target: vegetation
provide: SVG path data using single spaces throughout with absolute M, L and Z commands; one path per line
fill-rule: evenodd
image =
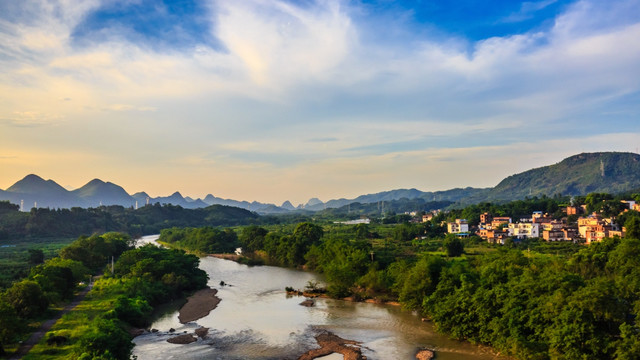
M 158 234 L 162 229 L 180 226 L 230 226 L 262 222 L 277 221 L 273 218 L 260 218 L 255 214 L 242 209 L 218 205 L 200 209 L 184 209 L 178 206 L 157 204 L 146 206 L 136 210 L 119 206 L 105 206 L 97 208 L 48 209 L 48 208 L 33 209 L 29 212 L 20 212 L 18 206 L 5 201 L 0 201 L 0 289 L 6 289 L 14 282 L 28 276 L 31 268 L 45 260 L 55 257 L 61 249 L 68 245 L 76 238 L 83 235 L 100 234 L 108 232 L 120 232 L 129 234 L 134 237 L 151 234 Z M 65 250 L 66 255 L 78 259 L 84 258 L 85 246 L 78 245 Z M 96 264 L 102 264 L 106 259 L 96 258 L 90 268 L 95 269 Z
M 132 246 L 131 238 L 127 235 L 111 233 L 100 236 L 82 237 L 61 250 L 62 256 L 50 259 L 41 264 L 32 267 L 27 278 L 13 283 L 6 291 L 0 293 L 0 327 L 4 329 L 0 333 L 0 354 L 4 353 L 4 344 L 13 344 L 31 331 L 33 328 L 24 324 L 38 325 L 40 320 L 50 315 L 50 308 L 55 307 L 71 299 L 79 283 L 88 279 L 88 274 L 96 274 L 106 263 L 106 258 L 113 256 L 117 257 Z M 33 261 L 41 260 L 43 256 L 37 251 L 32 251 Z M 83 249 L 77 253 L 76 249 Z
M 630 191 L 640 188 L 640 155 L 631 153 L 606 152 L 602 153 L 585 153 L 569 157 L 557 164 L 534 169 L 515 175 L 506 178 L 479 199 L 472 198 L 467 201 L 473 201 L 477 200 L 486 201 L 522 199 L 527 196 L 535 196 L 559 194 L 570 195 L 582 195 L 595 192 L 608 192 L 613 194 Z
M 159 241 L 168 246 L 178 248 L 183 248 L 200 254 L 221 253 L 233 253 L 239 245 L 238 238 L 235 232 L 231 229 L 220 230 L 216 228 L 209 227 L 199 228 L 175 228 L 165 229 L 161 231 Z
M 132 327 L 148 327 L 153 306 L 182 296 L 186 293 L 205 287 L 208 279 L 206 273 L 198 268 L 199 261 L 197 257 L 178 250 L 166 250 L 149 244 L 137 249 L 125 248 L 114 265 L 114 272 L 105 271 L 105 275 L 96 282 L 83 304 L 63 317 L 36 347 L 32 349 L 25 359 L 129 359 L 133 345 L 128 330 Z M 14 342 L 20 338 L 20 326 L 12 326 L 21 322 L 34 320 L 45 311 L 50 297 L 47 292 L 58 287 L 50 286 L 47 290 L 38 281 L 40 275 L 59 281 L 60 274 L 86 273 L 99 253 L 90 251 L 89 261 L 82 263 L 70 259 L 56 258 L 46 262 L 43 267 L 34 272 L 33 280 L 25 280 L 15 284 L 4 294 L 0 303 L 0 324 L 3 329 L 16 329 L 11 331 L 1 330 L 0 335 L 3 344 Z M 101 237 L 81 238 L 64 250 L 81 245 L 119 243 L 116 249 L 130 243 L 128 237 L 121 234 L 106 234 Z M 90 249 L 99 249 L 97 245 Z M 58 297 L 65 297 L 61 292 Z
M 258 225 L 222 229 L 213 227 L 187 228 L 170 227 L 161 232 L 161 240 L 171 246 L 199 253 L 230 252 L 242 245 L 246 264 L 262 263 L 310 269 L 325 274 L 326 292 L 332 297 L 373 298 L 382 301 L 398 301 L 405 307 L 432 319 L 437 329 L 459 339 L 490 345 L 499 351 L 523 359 L 640 359 L 640 328 L 637 322 L 640 302 L 640 212 L 628 211 L 619 216 L 621 196 L 593 193 L 583 197 L 544 196 L 502 204 L 483 203 L 441 213 L 424 223 L 410 222 L 412 216 L 389 213 L 369 224 L 347 225 L 330 222 L 324 217 L 311 221 L 304 217 L 294 224 L 280 224 L 271 219 Z M 83 237 L 60 251 L 60 257 L 38 264 L 44 255 L 36 251 L 24 252 L 32 265 L 29 277 L 11 286 L 2 296 L 0 303 L 0 329 L 37 320 L 50 304 L 63 301 L 71 296 L 78 280 L 103 268 L 111 256 L 118 257 L 114 270 L 96 283 L 84 313 L 74 312 L 63 319 L 48 337 L 64 336 L 63 346 L 41 345 L 33 351 L 33 357 L 66 357 L 118 359 L 127 357 L 132 349 L 123 334 L 128 326 L 144 327 L 153 305 L 206 285 L 206 274 L 197 269 L 198 259 L 179 250 L 164 250 L 149 246 L 130 251 L 131 239 L 121 234 L 107 234 L 102 236 Z M 465 218 L 476 225 L 482 212 L 519 219 L 536 211 L 546 212 L 556 217 L 564 216 L 560 208 L 572 202 L 603 214 L 616 214 L 618 222 L 627 226 L 627 238 L 610 239 L 587 246 L 571 243 L 548 243 L 535 239 L 520 241 L 509 239 L 502 245 L 489 244 L 474 236 L 464 239 L 445 234 L 443 223 L 456 218 Z M 4 345 L 19 340 L 19 334 L 0 330 L 0 340 Z M 174 211 L 171 207 L 157 207 L 157 211 Z M 640 199 L 638 195 L 626 194 L 626 198 Z M 321 291 L 316 284 L 309 284 L 316 291 Z
M 8 240 L 0 241 L 0 273 L 0 289 L 7 289 L 12 283 L 28 276 L 31 268 L 43 262 L 48 259 L 55 257 L 60 250 L 71 243 L 75 239 L 69 238 L 47 237 L 49 238 L 39 238 Z
M 284 266 L 305 267 L 325 274 L 327 294 L 335 297 L 370 298 L 399 301 L 405 308 L 415 310 L 433 321 L 438 330 L 457 338 L 493 346 L 497 350 L 520 359 L 640 359 L 640 328 L 637 321 L 640 304 L 640 241 L 634 237 L 640 234 L 640 214 L 631 210 L 617 218 L 628 227 L 627 238 L 608 239 L 588 246 L 571 243 L 548 243 L 535 239 L 524 241 L 507 241 L 505 245 L 486 244 L 477 238 L 460 239 L 451 235 L 444 236 L 440 222 L 449 218 L 466 217 L 477 223 L 480 214 L 486 211 L 502 216 L 522 217 L 538 210 L 562 217 L 561 206 L 572 201 L 604 214 L 619 213 L 619 197 L 591 194 L 585 197 L 542 197 L 502 204 L 483 203 L 437 216 L 429 223 L 372 224 L 346 225 L 304 222 L 293 226 L 251 226 L 238 229 L 240 242 L 248 257 L 261 259 L 268 263 Z
M 96 208 L 89 208 L 53 209 L 45 208 L 33 209 L 29 212 L 20 212 L 18 206 L 5 201 L 0 201 L 0 244 L 5 240 L 28 237 L 38 238 L 54 235 L 59 237 L 66 236 L 76 237 L 82 235 L 115 231 L 127 233 L 135 237 L 143 235 L 156 234 L 163 229 L 178 226 L 182 227 L 193 226 L 229 226 L 247 224 L 258 221 L 258 215 L 243 209 L 219 205 L 213 205 L 206 208 L 192 209 L 185 209 L 179 206 L 158 204 L 145 206 L 138 209 L 126 208 L 119 206 L 103 206 Z

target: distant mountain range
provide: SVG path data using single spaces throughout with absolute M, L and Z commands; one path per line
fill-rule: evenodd
M 494 188 L 458 188 L 444 191 L 426 192 L 415 189 L 401 189 L 359 196 L 354 199 L 337 199 L 324 202 L 314 197 L 305 204 L 295 206 L 288 201 L 278 205 L 218 198 L 210 194 L 203 199 L 184 198 L 178 191 L 167 197 L 150 197 L 145 191 L 129 195 L 121 186 L 95 178 L 79 189 L 69 191 L 52 180 L 45 180 L 35 174 L 28 175 L 5 190 L 0 190 L 0 200 L 6 200 L 19 205 L 23 202 L 25 211 L 34 206 L 56 208 L 87 207 L 96 207 L 102 205 L 120 205 L 128 207 L 143 206 L 148 203 L 153 204 L 157 203 L 178 205 L 184 208 L 200 208 L 217 204 L 237 207 L 264 214 L 285 213 L 298 210 L 315 211 L 333 208 L 340 208 L 353 203 L 366 204 L 394 201 L 404 199 L 419 199 L 430 202 L 469 204 L 487 201 L 509 201 L 534 196 L 562 194 L 563 195 L 585 195 L 591 192 L 619 193 L 640 189 L 640 155 L 632 153 L 604 152 L 600 153 L 584 153 L 570 157 L 556 164 L 534 169 L 507 177 Z

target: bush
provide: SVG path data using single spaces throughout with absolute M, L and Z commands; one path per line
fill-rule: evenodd
M 129 359 L 134 345 L 131 341 L 130 335 L 124 330 L 121 322 L 116 319 L 110 319 L 98 318 L 91 323 L 87 332 L 81 337 L 80 342 L 81 354 L 79 358 L 94 359 L 115 359 L 120 360 Z

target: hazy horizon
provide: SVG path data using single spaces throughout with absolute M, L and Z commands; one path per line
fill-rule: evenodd
M 640 12 L 640 0 L 582 1 L 561 0 L 478 2 L 353 0 L 139 1 L 7 1 L 0 4 L 0 188 L 5 189 L 28 174 L 36 174 L 66 187 L 79 188 L 94 178 L 118 184 L 131 194 L 144 190 L 153 196 L 167 196 L 176 191 L 196 199 L 210 193 L 222 198 L 280 204 L 287 199 L 296 205 L 316 196 L 323 201 L 403 188 L 435 191 L 461 187 L 493 187 L 506 176 L 553 163 L 582 152 L 611 151 L 637 152 L 640 141 Z

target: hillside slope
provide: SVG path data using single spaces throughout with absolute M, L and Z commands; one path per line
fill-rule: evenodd
M 530 196 L 535 196 L 560 194 L 565 195 L 585 195 L 592 192 L 620 193 L 640 188 L 640 155 L 632 153 L 602 152 L 598 153 L 584 153 L 569 157 L 556 164 L 526 171 L 506 178 L 486 194 L 486 200 L 511 200 L 520 199 Z

